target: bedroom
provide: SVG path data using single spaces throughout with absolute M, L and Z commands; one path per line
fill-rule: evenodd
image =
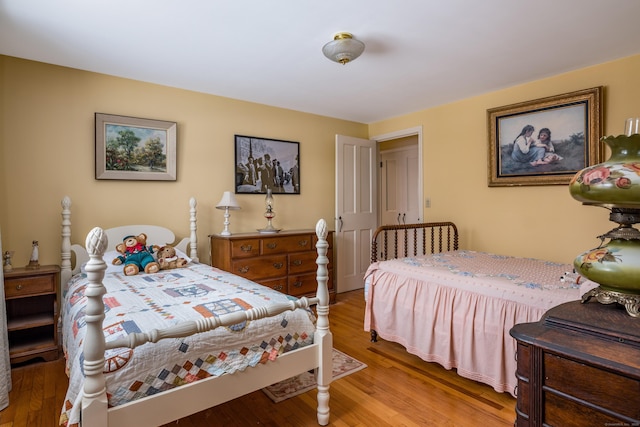
M 611 226 L 599 209 L 583 207 L 569 196 L 565 186 L 510 188 L 487 188 L 486 183 L 486 109 L 601 85 L 605 87 L 603 127 L 605 135 L 619 132 L 626 116 L 639 114 L 640 87 L 635 80 L 640 70 L 640 56 L 636 55 L 381 121 L 360 123 L 246 102 L 6 56 L 0 56 L 0 89 L 2 93 L 0 157 L 2 187 L 0 188 L 3 249 L 15 250 L 16 264 L 28 261 L 31 240 L 39 240 L 41 264 L 59 264 L 59 200 L 68 193 L 74 200 L 75 223 L 86 232 L 97 222 L 106 227 L 133 222 L 165 222 L 168 217 L 179 235 L 189 235 L 183 207 L 191 196 L 199 198 L 199 242 L 206 243 L 208 234 L 221 231 L 223 214 L 214 208 L 221 195 L 233 186 L 233 135 L 239 133 L 301 142 L 303 157 L 302 195 L 276 197 L 276 223 L 287 229 L 310 228 L 318 217 L 334 218 L 334 134 L 368 137 L 422 125 L 424 134 L 424 193 L 433 203 L 424 213 L 427 220 L 452 220 L 461 226 L 461 241 L 465 248 L 528 256 L 566 262 L 587 247 L 596 246 L 595 235 Z M 102 112 L 176 121 L 179 129 L 178 182 L 117 182 L 93 180 L 94 142 L 93 113 Z M 232 213 L 231 229 L 246 232 L 263 226 L 263 199 L 248 195 L 237 196 L 243 209 Z M 450 144 L 435 141 L 455 141 L 466 154 L 455 159 L 459 171 L 451 177 L 451 166 L 440 159 L 451 158 Z M 445 176 L 456 185 L 439 186 Z M 134 204 L 140 209 L 130 210 L 131 194 L 135 194 Z M 296 207 L 303 204 L 308 209 L 301 213 Z M 166 198 L 182 202 L 166 204 Z M 325 181 L 313 178 L 328 175 Z

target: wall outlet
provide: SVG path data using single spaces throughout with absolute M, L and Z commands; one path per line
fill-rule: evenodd
M 426 208 L 430 208 L 431 206 L 431 200 L 428 196 L 425 200 L 425 206 Z

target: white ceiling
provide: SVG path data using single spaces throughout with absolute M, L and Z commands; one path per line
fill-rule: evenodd
M 0 54 L 28 59 L 354 121 L 369 123 L 589 66 L 640 53 L 640 0 L 623 0 L 239 0 L 0 0 Z M 339 31 L 348 31 L 367 45 L 361 57 L 345 66 L 330 61 L 323 56 L 320 48 Z

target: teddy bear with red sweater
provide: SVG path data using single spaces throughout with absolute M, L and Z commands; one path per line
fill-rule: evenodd
M 154 251 L 158 249 L 158 245 L 146 246 L 147 235 L 143 233 L 136 236 L 131 235 L 124 238 L 122 243 L 117 245 L 116 249 L 121 255 L 116 258 L 111 262 L 115 265 L 124 264 L 124 274 L 128 276 L 137 275 L 141 270 L 148 274 L 158 272 L 160 267 L 152 255 Z

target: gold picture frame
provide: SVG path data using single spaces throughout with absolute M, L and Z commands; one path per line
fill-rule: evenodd
M 599 163 L 602 156 L 602 148 L 599 143 L 602 133 L 601 122 L 602 114 L 601 103 L 603 87 L 595 87 L 589 89 L 548 97 L 487 110 L 488 128 L 488 183 L 489 187 L 506 186 L 558 185 L 568 184 L 575 173 L 588 166 Z
M 119 180 L 176 181 L 176 122 L 129 117 L 95 112 L 95 178 L 101 180 Z

